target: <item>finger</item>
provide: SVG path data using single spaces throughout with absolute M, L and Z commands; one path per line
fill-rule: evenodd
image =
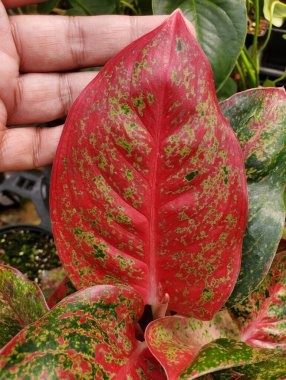
M 8 119 L 7 124 L 12 125 L 34 123 L 42 123 L 57 119 L 67 115 L 68 111 L 75 100 L 80 93 L 92 79 L 96 76 L 97 72 L 78 72 L 80 73 L 44 74 L 25 74 L 19 77 L 15 90 L 14 98 L 15 102 L 12 108 L 8 110 Z
M 40 128 L 34 127 L 0 130 L 0 172 L 5 171 L 11 171 L 37 168 L 51 163 L 55 154 L 62 130 L 62 126 L 51 128 Z
M 1 1 L 1 0 L 0 1 L 0 37 L 1 35 L 0 42 L 0 60 L 9 58 L 10 62 L 15 59 L 16 61 L 18 58 L 17 51 L 15 47 L 13 38 L 11 32 L 11 26 L 5 9 Z
M 2 2 L 6 8 L 20 7 L 26 5 L 31 4 L 38 3 L 46 1 L 46 0 L 12 0 L 2 0 Z
M 20 70 L 23 72 L 39 72 L 66 71 L 76 69 L 81 67 L 98 66 L 103 65 L 106 61 L 131 42 L 161 24 L 167 16 L 145 16 L 137 17 L 109 15 L 105 16 L 77 17 L 57 16 L 32 16 L 14 16 L 9 18 L 13 26 L 15 43 L 20 57 Z

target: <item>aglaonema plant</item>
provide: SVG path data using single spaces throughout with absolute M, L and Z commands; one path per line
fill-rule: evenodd
M 178 10 L 161 26 L 133 43 L 111 60 L 96 78 L 81 94 L 69 114 L 54 164 L 51 197 L 53 228 L 59 256 L 77 292 L 66 297 L 50 310 L 45 306 L 37 315 L 4 336 L 0 362 L 0 378 L 7 379 L 162 379 L 284 379 L 286 372 L 286 297 L 286 252 L 275 253 L 283 232 L 285 213 L 283 202 L 285 186 L 285 91 L 276 89 L 258 89 L 236 95 L 218 106 L 210 65 Z M 7 291 L 12 285 L 5 278 L 7 270 L 14 273 L 10 268 L 0 272 L 0 292 L 3 296 L 4 312 L 8 307 Z M 51 307 L 61 298 L 66 287 L 66 280 L 50 302 Z M 151 305 L 153 318 L 146 319 L 148 307 L 143 305 Z M 15 273 L 27 287 L 32 285 L 19 274 Z M 37 290 L 34 294 L 39 305 L 41 298 Z M 1 313 L 2 325 L 6 323 L 5 313 Z M 10 337 L 22 328 L 15 338 Z

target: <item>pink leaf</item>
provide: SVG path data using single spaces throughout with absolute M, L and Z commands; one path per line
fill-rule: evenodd
M 183 379 L 188 380 L 200 378 L 201 376 L 228 368 L 251 364 L 261 362 L 280 354 L 281 350 L 271 350 L 262 348 L 254 347 L 240 341 L 239 331 L 236 324 L 226 310 L 216 314 L 212 321 L 203 321 L 176 316 L 162 318 L 154 321 L 147 327 L 145 335 L 148 346 L 152 353 L 162 365 L 166 372 L 169 380 Z
M 257 347 L 274 348 L 282 348 L 286 351 L 286 260 L 286 251 L 277 254 L 275 258 L 268 274 L 261 284 L 240 304 L 234 306 L 232 309 L 237 315 L 241 330 L 241 336 L 243 341 Z
M 81 288 L 96 284 L 129 284 L 141 293 L 146 304 L 158 304 L 165 293 L 170 293 L 170 309 L 185 314 L 208 320 L 225 302 L 232 290 L 240 268 L 242 238 L 246 222 L 247 204 L 246 179 L 241 151 L 235 135 L 222 115 L 216 99 L 210 64 L 185 23 L 181 13 L 177 11 L 158 28 L 133 43 L 112 59 L 78 98 L 68 117 L 54 164 L 51 200 L 53 228 L 59 255 L 75 287 Z

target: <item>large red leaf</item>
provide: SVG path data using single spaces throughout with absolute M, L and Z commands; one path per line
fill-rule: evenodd
M 131 377 L 135 380 L 143 379 L 150 380 L 164 380 L 166 377 L 159 364 L 149 351 L 144 342 L 138 342 L 135 337 L 135 325 L 142 312 L 143 307 L 142 298 L 132 289 L 119 289 L 113 286 L 105 285 L 86 289 L 67 297 L 42 318 L 24 329 L 3 348 L 0 355 L 0 363 L 1 379 L 91 379 L 113 379 L 124 380 Z
M 80 288 L 100 283 L 129 284 L 141 292 L 146 304 L 157 304 L 166 292 L 170 294 L 170 309 L 207 320 L 222 306 L 233 288 L 240 266 L 242 238 L 246 221 L 247 201 L 244 167 L 240 147 L 234 134 L 222 115 L 216 99 L 211 70 L 207 59 L 188 28 L 180 12 L 175 12 L 168 20 L 155 30 L 134 42 L 108 63 L 94 81 L 83 91 L 70 112 L 60 143 L 54 164 L 51 199 L 53 229 L 60 257 L 74 284 Z

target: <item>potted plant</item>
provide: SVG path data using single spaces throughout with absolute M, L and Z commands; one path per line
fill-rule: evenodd
M 39 289 L 16 270 L 2 265 L 0 272 L 0 290 L 2 306 L 2 341 L 6 344 L 1 352 L 1 378 L 132 379 L 284 379 L 286 374 L 285 347 L 286 341 L 285 328 L 286 256 L 284 251 L 276 253 L 284 229 L 285 213 L 284 196 L 286 173 L 285 159 L 286 119 L 285 113 L 286 95 L 283 89 L 255 89 L 236 94 L 219 105 L 209 63 L 180 13 L 176 11 L 165 23 L 126 48 L 108 63 L 98 76 L 81 94 L 69 114 L 54 164 L 51 198 L 53 228 L 59 256 L 72 282 L 79 291 L 65 298 L 50 310 Z

